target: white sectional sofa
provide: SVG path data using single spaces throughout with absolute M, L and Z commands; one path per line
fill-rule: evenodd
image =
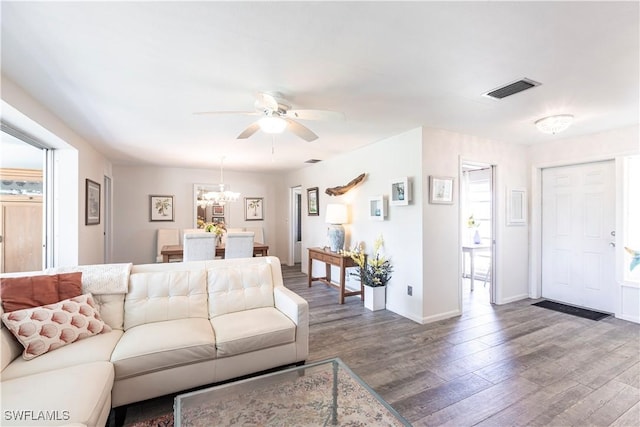
M 306 300 L 284 287 L 279 259 L 273 257 L 140 265 L 132 266 L 128 278 L 128 288 L 125 294 L 93 294 L 102 319 L 113 331 L 80 340 L 26 361 L 21 356 L 23 349 L 6 327 L 2 327 L 1 374 L 1 425 L 71 425 L 104 426 L 112 408 L 124 408 L 128 404 L 285 365 L 304 363 L 308 355 L 308 306 Z

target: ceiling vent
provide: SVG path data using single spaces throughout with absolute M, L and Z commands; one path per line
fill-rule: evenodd
M 322 161 L 318 159 L 317 159 L 310 159 L 304 162 L 307 163 L 312 164 L 317 163 Z
M 541 83 L 532 80 L 527 78 L 522 79 L 497 88 L 483 94 L 485 96 L 495 99 L 501 99 L 540 85 Z

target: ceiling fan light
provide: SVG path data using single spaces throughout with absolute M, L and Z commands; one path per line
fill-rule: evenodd
M 262 131 L 269 134 L 279 134 L 283 132 L 287 126 L 287 122 L 283 119 L 279 117 L 271 116 L 267 116 L 269 117 L 264 117 L 259 120 L 259 125 Z
M 567 129 L 572 123 L 574 116 L 567 114 L 559 115 L 546 117 L 538 120 L 535 123 L 536 126 L 541 132 L 549 134 L 555 134 L 563 131 Z

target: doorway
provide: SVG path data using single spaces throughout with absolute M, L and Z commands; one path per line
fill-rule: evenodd
M 460 194 L 461 214 L 461 226 L 462 288 L 462 308 L 478 304 L 488 305 L 495 302 L 494 269 L 494 245 L 495 241 L 494 208 L 495 199 L 494 194 L 494 166 L 484 163 L 465 161 L 461 166 Z
M 615 196 L 615 161 L 600 162 L 542 169 L 542 297 L 561 302 L 611 313 L 615 312 Z
M 46 266 L 46 223 L 45 219 L 46 207 L 44 203 L 46 199 L 47 171 L 46 167 L 48 150 L 26 135 L 2 123 L 0 150 L 3 154 L 0 159 L 0 231 L 0 272 L 7 273 L 43 270 Z
M 289 234 L 290 238 L 290 250 L 289 265 L 301 264 L 302 252 L 302 195 L 301 186 L 296 186 L 291 188 L 290 199 L 290 230 Z
M 104 175 L 104 232 L 104 263 L 106 264 L 111 263 L 112 255 L 112 251 L 111 250 L 112 246 L 111 241 L 112 231 L 111 206 L 112 190 L 111 181 L 111 177 Z

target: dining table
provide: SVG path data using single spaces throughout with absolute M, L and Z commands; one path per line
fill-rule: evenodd
M 163 246 L 161 250 L 161 254 L 163 258 L 163 263 L 167 263 L 177 259 L 182 260 L 184 250 L 183 245 L 167 245 Z M 268 245 L 261 243 L 254 243 L 253 252 L 253 256 L 267 256 L 269 247 Z M 225 244 L 217 246 L 216 245 L 215 256 L 224 258 L 225 250 Z

